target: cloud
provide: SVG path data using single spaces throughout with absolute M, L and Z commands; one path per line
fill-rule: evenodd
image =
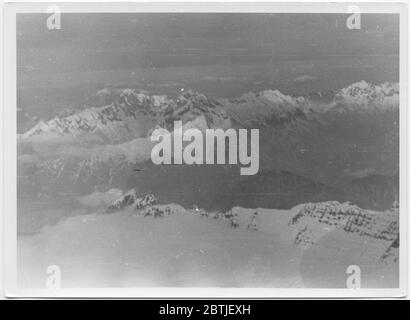
M 299 76 L 293 79 L 293 81 L 298 82 L 305 82 L 314 80 L 318 79 L 316 77 L 308 75 L 301 75 L 303 76 Z

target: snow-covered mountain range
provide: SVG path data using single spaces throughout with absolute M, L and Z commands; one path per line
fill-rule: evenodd
M 265 233 L 281 232 L 283 237 L 303 250 L 307 250 L 312 247 L 327 245 L 321 241 L 330 234 L 340 232 L 345 235 L 351 235 L 357 237 L 358 242 L 367 242 L 373 241 L 375 246 L 371 251 L 362 254 L 370 254 L 376 263 L 398 263 L 399 258 L 398 251 L 399 233 L 399 212 L 398 203 L 393 203 L 391 207 L 384 212 L 363 209 L 349 202 L 328 201 L 311 203 L 302 203 L 288 210 L 286 227 L 281 230 L 273 227 L 276 217 L 272 210 L 259 208 L 248 209 L 238 206 L 233 207 L 225 211 L 209 211 L 195 206 L 191 209 L 172 204 L 158 205 L 158 198 L 152 194 L 140 194 L 134 188 L 117 195 L 119 196 L 107 206 L 106 204 L 99 205 L 102 214 L 123 213 L 129 211 L 136 215 L 147 217 L 161 218 L 184 211 L 196 216 L 217 221 L 231 228 L 236 228 Z M 97 196 L 111 198 L 111 190 Z M 334 250 L 339 250 L 343 247 L 343 243 L 338 243 Z M 93 200 L 89 197 L 88 201 L 91 205 Z
M 363 209 L 349 202 L 325 201 L 326 202 L 307 203 L 299 204 L 289 210 L 287 226 L 282 231 L 284 239 L 291 235 L 288 239 L 303 250 L 308 250 L 314 246 L 319 247 L 327 244 L 321 241 L 330 234 L 340 232 L 346 235 L 350 234 L 355 236 L 358 242 L 373 242 L 373 248 L 367 252 L 361 253 L 372 257 L 376 263 L 398 263 L 399 257 L 398 253 L 399 231 L 399 211 L 398 204 L 394 203 L 389 209 L 383 212 Z M 173 204 L 161 205 L 156 204 L 158 199 L 153 195 L 140 195 L 135 189 L 131 189 L 120 196 L 105 209 L 104 213 L 112 213 L 123 212 L 128 209 L 133 210 L 135 215 L 146 217 L 150 216 L 160 218 L 186 211 L 193 215 L 218 221 L 231 228 L 237 228 L 266 233 L 278 232 L 276 228 L 271 227 L 276 215 L 268 210 L 258 208 L 246 209 L 237 206 L 225 211 L 206 211 L 195 206 L 191 209 L 185 209 Z M 338 243 L 334 250 L 342 250 L 344 243 Z
M 80 135 L 86 133 L 90 133 L 103 137 L 108 143 L 123 142 L 134 138 L 146 136 L 148 130 L 157 125 L 161 126 L 167 129 L 171 129 L 175 120 L 180 120 L 184 123 L 189 122 L 203 115 L 209 128 L 216 127 L 230 127 L 229 117 L 221 104 L 216 100 L 210 99 L 204 95 L 189 90 L 180 94 L 175 100 L 163 95 L 151 95 L 134 89 L 112 90 L 107 89 L 99 91 L 99 95 L 105 94 L 111 97 L 112 102 L 106 106 L 89 108 L 65 117 L 56 117 L 47 121 L 42 121 L 19 137 L 24 140 L 37 136 L 52 133 L 62 136 L 68 134 Z
M 142 192 L 155 193 L 185 205 L 201 201 L 200 205 L 207 207 L 216 202 L 223 206 L 256 204 L 260 201 L 268 207 L 288 208 L 302 202 L 331 200 L 353 201 L 367 208 L 384 210 L 397 198 L 398 154 L 398 115 L 399 99 L 398 84 L 389 83 L 374 85 L 361 81 L 335 92 L 333 101 L 324 106 L 315 104 L 307 98 L 287 96 L 276 90 L 267 90 L 257 93 L 247 93 L 233 99 L 214 99 L 190 90 L 183 91 L 175 98 L 150 94 L 136 89 L 104 89 L 96 94 L 103 106 L 90 108 L 39 122 L 36 126 L 19 136 L 18 149 L 19 191 L 21 195 L 84 193 L 116 187 L 121 189 L 135 187 Z M 161 126 L 171 130 L 175 119 L 201 128 L 260 128 L 260 174 L 245 180 L 238 176 L 236 166 L 215 167 L 164 166 L 160 168 L 151 164 L 149 158 L 152 145 L 147 137 L 153 128 Z M 244 193 L 253 193 L 257 193 L 274 195 L 240 197 Z M 352 185 L 358 193 L 347 192 Z M 235 198 L 236 193 L 240 198 L 239 203 Z M 383 179 L 371 179 L 377 175 Z

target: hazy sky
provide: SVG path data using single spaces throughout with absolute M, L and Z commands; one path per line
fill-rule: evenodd
M 398 55 L 399 39 L 399 22 L 398 15 L 362 15 L 361 21 L 362 25 L 361 30 L 349 30 L 346 26 L 347 14 L 234 14 L 217 13 L 199 14 L 194 13 L 166 14 L 162 13 L 142 14 L 62 14 L 62 30 L 47 30 L 46 25 L 47 14 L 19 14 L 17 21 L 18 64 L 20 69 L 40 70 L 44 72 L 60 70 L 71 71 L 80 70 L 85 68 L 94 70 L 117 69 L 134 67 L 162 67 L 192 65 L 239 63 L 252 63 L 275 58 L 279 59 L 306 58 L 340 55 Z
M 90 98 L 99 90 L 107 87 L 138 88 L 157 94 L 178 95 L 181 88 L 189 88 L 216 97 L 236 97 L 246 92 L 276 89 L 284 93 L 298 96 L 320 91 L 325 92 L 345 87 L 355 82 L 363 80 L 377 84 L 387 81 L 399 81 L 399 16 L 390 14 L 380 15 L 361 15 L 361 30 L 349 30 L 346 25 L 347 14 L 307 14 L 153 13 L 61 14 L 62 30 L 47 30 L 47 14 L 17 14 L 17 59 L 18 105 L 22 115 L 19 119 L 19 124 L 23 124 L 34 115 L 47 119 L 60 110 L 67 108 L 81 108 L 90 103 Z

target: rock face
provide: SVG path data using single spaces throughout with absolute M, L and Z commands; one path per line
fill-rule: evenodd
M 399 104 L 399 83 L 384 83 L 380 85 L 376 85 L 361 81 L 340 90 L 336 93 L 334 100 L 346 106 L 352 110 L 356 109 L 358 111 L 386 111 L 395 108 L 397 109 Z
M 152 216 L 154 218 L 167 216 L 173 213 L 175 213 L 174 212 L 171 205 L 152 205 L 154 206 L 149 206 L 145 207 L 143 211 L 144 217 Z
M 186 211 L 183 207 L 173 204 L 168 204 L 164 205 L 156 204 L 158 200 L 153 194 L 148 194 L 142 197 L 138 197 L 137 193 L 135 189 L 131 189 L 116 200 L 106 209 L 105 213 L 112 213 L 120 211 L 132 206 L 134 207 L 136 214 L 140 214 L 146 217 L 164 217 L 177 212 Z
M 315 245 L 316 241 L 326 233 L 336 229 L 341 230 L 347 233 L 353 233 L 360 236 L 371 237 L 384 243 L 387 248 L 386 252 L 380 256 L 380 260 L 398 260 L 398 251 L 399 227 L 399 212 L 397 208 L 393 208 L 385 212 L 378 212 L 361 209 L 361 208 L 348 202 L 342 203 L 335 201 L 318 203 L 310 203 L 303 205 L 294 217 L 289 221 L 289 226 L 296 226 L 296 232 L 295 243 L 302 246 L 307 247 Z
M 171 100 L 169 104 L 165 109 L 161 110 L 159 125 L 169 130 L 173 130 L 174 121 L 179 120 L 183 122 L 183 124 L 193 121 L 200 117 L 205 117 L 207 128 L 231 128 L 231 121 L 223 105 L 218 100 L 210 98 L 203 94 L 198 93 L 188 89 L 179 96 L 175 100 Z
M 135 189 L 132 189 L 126 193 L 118 199 L 114 201 L 112 205 L 111 205 L 107 208 L 106 213 L 111 213 L 117 211 L 119 211 L 125 208 L 134 204 L 137 199 L 137 194 Z
M 115 201 L 106 209 L 106 213 L 112 213 L 123 209 L 132 205 L 134 205 L 135 210 L 138 210 L 154 204 L 158 201 L 155 196 L 151 194 L 146 195 L 142 197 L 138 197 L 137 193 L 135 189 L 131 189 Z
M 383 261 L 387 263 L 397 263 L 399 259 L 399 237 L 397 236 L 396 240 L 392 243 L 382 256 L 381 259 Z
M 142 209 L 148 206 L 150 206 L 156 203 L 157 201 L 156 197 L 154 195 L 150 194 L 146 195 L 144 197 L 135 199 L 135 210 Z

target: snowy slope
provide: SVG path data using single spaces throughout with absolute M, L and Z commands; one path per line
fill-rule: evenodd
M 154 204 L 136 211 L 133 204 L 111 214 L 91 214 L 68 218 L 51 227 L 44 228 L 38 235 L 20 238 L 18 259 L 21 270 L 20 285 L 36 287 L 44 285 L 43 270 L 52 262 L 60 267 L 63 274 L 62 285 L 67 287 L 108 286 L 198 286 L 237 287 L 271 287 L 282 288 L 314 286 L 318 284 L 325 287 L 346 287 L 346 267 L 353 262 L 363 268 L 362 287 L 396 287 L 398 277 L 397 260 L 381 258 L 385 251 L 390 257 L 395 246 L 393 238 L 397 236 L 397 228 L 391 226 L 397 221 L 394 213 L 370 212 L 348 204 L 329 202 L 323 203 L 300 205 L 290 210 L 260 209 L 247 209 L 236 207 L 227 212 L 207 212 L 196 208 L 189 210 L 175 204 L 159 206 Z M 302 245 L 300 231 L 311 240 L 308 246 Z M 165 214 L 146 214 L 149 210 Z M 141 194 L 134 196 L 145 197 Z

